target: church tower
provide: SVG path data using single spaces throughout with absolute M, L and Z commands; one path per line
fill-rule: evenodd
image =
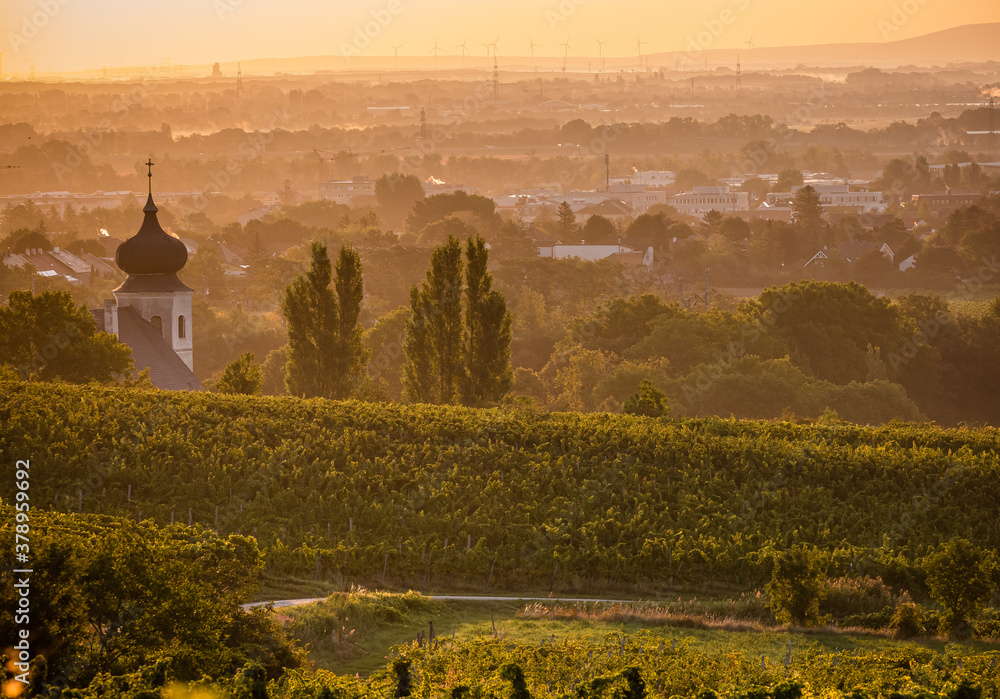
M 189 369 L 193 371 L 193 348 L 191 316 L 193 291 L 180 281 L 177 274 L 187 262 L 187 249 L 181 241 L 167 234 L 158 222 L 157 211 L 151 192 L 151 168 L 153 164 L 151 160 L 146 163 L 149 170 L 149 195 L 143 211 L 145 218 L 138 232 L 120 245 L 114 256 L 118 267 L 128 275 L 125 281 L 113 291 L 118 309 L 130 307 L 157 331 Z

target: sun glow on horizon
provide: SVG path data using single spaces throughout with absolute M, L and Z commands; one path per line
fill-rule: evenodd
M 881 42 L 912 37 L 962 25 L 1000 21 L 1000 4 L 987 0 L 965 0 L 944 5 L 914 1 L 912 8 L 890 0 L 843 0 L 835 13 L 827 7 L 790 0 L 714 0 L 708 3 L 653 0 L 555 0 L 546 3 L 512 0 L 502 4 L 456 0 L 428 0 L 417 5 L 408 0 L 368 0 L 350 4 L 295 0 L 279 5 L 250 0 L 179 0 L 175 3 L 154 5 L 95 0 L 84 3 L 61 0 L 46 4 L 33 0 L 7 0 L 0 9 L 0 22 L 5 28 L 0 65 L 1 77 L 32 71 L 74 72 L 135 65 L 206 64 L 275 57 L 321 56 L 427 58 L 437 51 L 443 61 L 487 62 L 493 41 L 497 57 L 576 58 L 620 58 L 652 53 L 683 52 L 698 48 L 752 51 L 756 48 L 850 42 Z

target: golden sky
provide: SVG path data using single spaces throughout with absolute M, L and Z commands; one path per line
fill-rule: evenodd
M 995 0 L 839 0 L 835 2 L 800 0 L 548 0 L 284 0 L 280 3 L 257 0 L 1 0 L 0 7 L 2 74 L 25 72 L 33 65 L 40 72 L 160 63 L 200 64 L 260 58 L 343 54 L 347 46 L 364 55 L 392 55 L 391 44 L 403 44 L 399 56 L 426 56 L 435 42 L 452 56 L 461 52 L 456 46 L 465 40 L 472 56 L 486 55 L 480 43 L 492 42 L 499 34 L 499 55 L 528 55 L 530 35 L 537 56 L 563 56 L 562 43 L 570 39 L 571 56 L 597 55 L 596 37 L 605 41 L 604 56 L 635 56 L 637 33 L 642 38 L 644 53 L 684 51 L 700 36 L 703 48 L 740 48 L 751 38 L 759 47 L 842 42 L 878 42 L 911 37 L 966 24 L 1000 21 L 1000 3 Z

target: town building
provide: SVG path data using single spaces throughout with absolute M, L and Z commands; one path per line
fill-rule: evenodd
M 88 252 L 75 254 L 56 246 L 49 250 L 38 248 L 29 248 L 19 253 L 5 252 L 1 260 L 5 266 L 22 268 L 44 277 L 61 277 L 71 284 L 89 284 L 94 276 L 111 278 L 117 274 L 117 270 L 106 261 Z
M 586 220 L 593 216 L 598 215 L 608 219 L 617 224 L 626 225 L 633 217 L 633 211 L 631 207 L 623 201 L 611 199 L 608 199 L 596 204 L 592 204 L 578 208 L 574 207 L 574 213 L 581 224 L 586 222 Z
M 682 192 L 674 196 L 666 197 L 666 203 L 674 207 L 680 214 L 700 217 L 711 210 L 715 210 L 725 214 L 732 214 L 742 211 L 749 211 L 749 192 L 734 191 L 731 186 L 721 185 L 719 186 L 693 186 L 690 192 Z
M 821 205 L 825 208 L 862 213 L 880 213 L 886 209 L 882 193 L 866 190 L 852 190 L 848 184 L 817 184 L 812 186 L 819 196 Z M 794 186 L 790 192 L 774 192 L 766 194 L 766 205 L 778 207 L 788 206 L 803 186 Z
M 663 189 L 651 189 L 645 184 L 634 183 L 632 184 L 611 184 L 606 193 L 606 198 L 620 200 L 629 206 L 633 215 L 637 216 L 643 214 L 651 207 L 657 204 L 667 204 L 667 195 Z
M 362 175 L 345 181 L 331 181 L 319 183 L 319 198 L 332 201 L 339 204 L 351 204 L 356 197 L 374 196 L 375 182 L 368 177 Z
M 957 209 L 975 205 L 983 198 L 982 194 L 974 193 L 950 194 L 915 194 L 911 196 L 912 209 L 916 209 L 922 204 L 926 205 L 930 213 L 939 216 L 947 216 Z
M 645 252 L 620 244 L 587 244 L 583 242 L 579 244 L 565 244 L 555 241 L 538 246 L 539 257 L 559 259 L 569 259 L 574 258 L 587 261 L 596 261 L 610 258 L 628 265 L 641 266 L 653 266 L 653 248 L 649 247 Z
M 641 171 L 635 170 L 629 175 L 612 177 L 610 180 L 611 185 L 621 184 L 632 185 L 640 185 L 650 188 L 663 188 L 671 186 L 675 183 L 675 171 Z

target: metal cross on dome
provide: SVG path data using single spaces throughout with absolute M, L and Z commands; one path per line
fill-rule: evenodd
M 151 167 L 155 164 L 151 160 L 151 158 L 149 158 L 146 164 L 148 168 L 149 188 L 149 192 L 151 196 L 151 178 L 152 176 L 151 171 Z

